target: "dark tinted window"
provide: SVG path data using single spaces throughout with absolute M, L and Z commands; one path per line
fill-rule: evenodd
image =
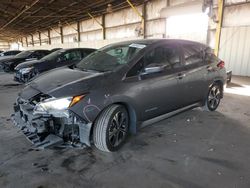
M 37 51 L 33 52 L 29 57 L 30 58 L 40 58 L 41 56 L 39 52 Z
M 162 45 L 158 47 L 157 47 L 148 53 L 146 53 L 145 57 L 140 60 L 137 64 L 133 66 L 127 74 L 127 77 L 129 77 L 137 75 L 142 71 L 143 67 L 162 66 L 164 66 L 166 70 L 173 71 L 181 66 L 180 60 L 180 56 L 178 48 L 175 46 Z
M 15 55 L 21 52 L 19 51 L 11 51 L 11 55 Z
M 89 50 L 84 50 L 80 51 L 82 52 L 82 58 L 84 58 L 96 50 L 92 49 L 87 49 Z
M 60 60 L 58 61 L 65 62 L 63 61 L 68 61 L 81 60 L 82 58 L 81 59 L 81 54 L 79 50 L 75 51 L 72 51 L 64 53 L 63 55 L 59 57 Z
M 180 57 L 178 48 L 173 46 L 168 46 L 164 45 L 162 46 L 156 47 L 155 49 L 150 52 L 146 54 L 145 59 L 145 66 L 152 65 L 160 65 L 165 66 L 171 68 L 175 68 L 180 66 Z
M 5 52 L 4 55 L 7 56 L 12 55 L 12 52 L 10 50 L 9 52 Z
M 137 75 L 142 71 L 144 62 L 144 58 L 142 58 L 139 62 L 134 65 L 128 72 L 126 76 L 129 77 L 136 76 Z
M 185 61 L 185 65 L 195 65 L 195 64 L 197 65 L 203 62 L 203 56 L 204 52 L 202 46 L 198 45 L 190 44 L 186 44 L 182 45 L 183 47 L 183 53 Z
M 34 52 L 31 56 L 31 58 L 36 58 L 40 59 L 45 56 L 49 54 L 49 51 L 34 51 Z
M 206 48 L 205 53 L 205 63 L 210 64 L 210 63 L 219 62 L 220 61 L 215 55 L 212 49 L 210 48 Z

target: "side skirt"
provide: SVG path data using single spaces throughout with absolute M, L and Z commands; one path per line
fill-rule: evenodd
M 152 124 L 163 120 L 175 115 L 188 110 L 196 107 L 200 107 L 201 105 L 201 103 L 199 102 L 197 103 L 195 103 L 191 105 L 184 107 L 168 113 L 161 115 L 151 119 L 145 121 L 141 123 L 138 127 L 140 129 Z

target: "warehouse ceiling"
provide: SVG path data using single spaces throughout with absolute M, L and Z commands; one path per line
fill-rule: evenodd
M 95 16 L 118 10 L 129 7 L 129 5 L 126 0 L 5 0 L 0 3 L 0 40 L 11 41 L 26 35 L 46 29 L 49 29 L 50 27 L 63 25 L 68 24 L 72 22 L 80 20 L 89 19 L 88 12 Z M 135 5 L 143 4 L 144 0 L 129 0 Z

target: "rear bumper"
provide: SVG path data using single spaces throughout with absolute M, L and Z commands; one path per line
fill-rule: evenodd
M 15 126 L 17 126 L 24 134 L 29 141 L 36 147 L 42 149 L 57 145 L 58 146 L 67 145 L 81 146 L 86 145 L 90 146 L 90 133 L 92 125 L 91 123 L 87 123 L 81 120 L 72 113 L 71 112 L 69 117 L 56 117 L 52 114 L 34 115 L 33 110 L 34 106 L 30 104 L 21 104 L 17 101 L 14 105 L 14 109 L 15 113 L 12 116 L 12 120 Z

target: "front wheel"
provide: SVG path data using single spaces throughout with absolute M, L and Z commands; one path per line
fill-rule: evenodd
M 205 104 L 204 109 L 208 111 L 215 111 L 219 105 L 220 103 L 220 101 L 222 97 L 222 87 L 218 84 L 216 83 L 212 85 L 209 90 L 206 100 Z
M 94 126 L 93 138 L 95 146 L 99 149 L 103 151 L 110 152 L 118 150 L 125 142 L 126 139 L 128 135 L 129 120 L 129 116 L 127 111 L 125 107 L 121 105 L 116 105 L 116 104 L 110 106 L 101 113 L 96 122 Z

